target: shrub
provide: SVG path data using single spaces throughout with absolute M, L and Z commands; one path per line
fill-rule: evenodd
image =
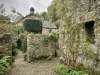
M 21 48 L 25 53 L 27 50 L 27 38 L 28 32 L 24 31 L 26 32 L 20 34 L 19 38 L 21 41 Z
M 62 75 L 88 75 L 90 74 L 83 72 L 85 71 L 81 71 L 69 70 L 68 69 L 65 65 L 59 63 L 54 66 L 54 70 L 58 73 Z
M 18 49 L 13 49 L 12 54 L 12 56 L 16 56 L 18 53 Z
M 10 69 L 10 64 L 7 62 L 10 60 L 10 56 L 7 56 L 3 57 L 0 61 L 0 75 L 4 75 L 8 73 Z
M 0 36 L 5 33 L 12 33 L 12 27 L 9 25 L 1 24 L 0 22 Z
M 58 41 L 59 37 L 58 33 L 53 32 L 49 37 L 49 39 L 53 39 L 52 40 Z
M 23 26 L 16 26 L 12 25 L 13 29 L 13 30 L 14 35 L 13 33 L 14 37 L 13 37 L 15 40 L 18 39 L 19 35 L 20 34 L 24 32 L 25 31 Z
M 54 66 L 54 70 L 58 73 L 62 75 L 67 75 L 68 71 L 67 67 L 65 65 L 58 63 Z
M 49 38 L 47 37 L 46 38 L 45 36 L 44 41 L 47 46 Z
M 15 56 L 12 56 L 12 62 L 16 61 L 15 60 Z
M 42 33 L 42 22 L 39 20 L 28 19 L 23 22 L 24 28 L 26 31 L 31 32 L 38 33 Z
M 27 61 L 27 53 L 24 53 L 24 61 Z

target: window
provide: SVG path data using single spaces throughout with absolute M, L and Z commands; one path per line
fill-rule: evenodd
M 52 29 L 50 29 L 49 31 L 51 34 L 52 30 Z
M 94 36 L 95 38 L 94 31 L 94 21 L 89 21 L 91 22 L 86 22 L 85 25 L 85 30 L 87 42 L 88 40 L 90 43 L 94 43 Z

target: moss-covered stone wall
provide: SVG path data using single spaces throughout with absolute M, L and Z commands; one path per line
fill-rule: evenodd
M 8 33 L 4 34 L 0 37 L 0 58 L 2 58 L 2 57 L 7 55 L 12 56 L 12 35 Z
M 82 1 L 84 0 L 76 1 L 78 0 L 73 1 L 73 0 L 70 1 L 66 0 L 63 4 L 64 5 L 65 3 L 66 8 L 64 9 L 69 10 L 69 11 L 65 13 L 66 17 L 62 15 L 61 16 L 61 23 L 59 31 L 59 46 L 60 50 L 62 50 L 63 51 L 62 56 L 63 58 L 60 60 L 64 59 L 64 63 L 70 67 L 71 68 L 75 68 L 77 64 L 81 64 L 86 68 L 92 69 L 93 71 L 100 72 L 100 48 L 99 50 L 100 46 L 100 22 L 99 18 L 100 12 L 97 12 L 100 10 L 99 8 L 100 2 L 98 0 L 94 1 L 86 0 Z M 74 9 L 75 6 L 71 5 L 74 3 L 75 4 L 76 2 L 76 9 L 75 7 Z M 69 6 L 68 1 L 70 4 Z M 70 6 L 70 10 L 69 8 Z M 72 12 L 72 16 L 71 14 Z

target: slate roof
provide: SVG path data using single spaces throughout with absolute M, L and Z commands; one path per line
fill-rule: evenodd
M 57 29 L 57 28 L 54 23 L 53 23 L 49 21 L 44 21 L 43 24 L 42 28 L 51 29 Z

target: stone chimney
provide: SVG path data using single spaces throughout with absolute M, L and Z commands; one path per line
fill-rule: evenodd
M 32 7 L 30 9 L 30 14 L 34 14 L 35 9 Z
M 53 16 L 50 16 L 49 22 L 50 21 L 52 24 L 53 22 Z

